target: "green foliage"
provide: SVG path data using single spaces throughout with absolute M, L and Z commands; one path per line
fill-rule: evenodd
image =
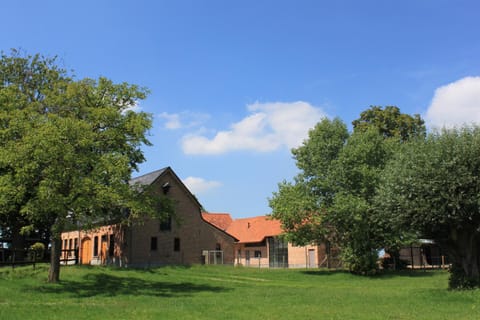
M 425 129 L 423 122 L 418 116 L 413 117 L 403 114 L 395 107 L 373 107 L 361 114 L 361 118 L 354 121 L 354 132 L 349 134 L 344 123 L 337 119 L 332 120 L 324 119 L 309 132 L 309 139 L 300 147 L 291 151 L 301 172 L 295 178 L 294 183 L 283 182 L 270 200 L 270 205 L 273 211 L 272 216 L 280 220 L 288 238 L 292 241 L 304 244 L 312 242 L 328 241 L 341 248 L 344 261 L 353 273 L 364 274 L 376 273 L 377 250 L 381 248 L 398 249 L 401 244 L 412 236 L 403 229 L 393 228 L 390 224 L 375 214 L 375 197 L 377 188 L 387 162 L 400 147 L 400 143 L 413 137 L 417 138 L 423 136 Z
M 302 171 L 295 179 L 293 184 L 285 181 L 279 184 L 279 191 L 273 193 L 273 197 L 269 200 L 269 204 L 272 209 L 272 217 L 280 220 L 289 240 L 298 244 L 305 244 L 313 242 L 320 242 L 331 233 L 331 229 L 323 220 L 324 213 L 322 206 L 333 201 L 334 190 L 330 180 L 330 169 L 334 160 L 343 147 L 348 136 L 346 125 L 339 119 L 330 120 L 324 117 L 309 133 L 309 139 L 301 147 L 291 150 L 297 165 Z
M 403 141 L 420 138 L 424 138 L 426 134 L 426 130 L 423 119 L 417 113 L 413 116 L 401 113 L 399 108 L 395 106 L 387 106 L 383 109 L 378 106 L 371 106 L 370 108 L 362 112 L 359 119 L 353 121 L 352 123 L 355 131 L 365 131 L 371 128 L 375 128 L 383 136 L 387 138 L 394 138 Z
M 480 189 L 480 129 L 476 127 L 463 127 L 429 134 L 425 141 L 418 141 L 404 146 L 386 168 L 376 201 L 379 208 L 380 219 L 387 220 L 398 228 L 415 230 L 424 236 L 433 238 L 449 252 L 450 258 L 458 269 L 453 274 L 451 285 L 465 286 L 457 279 L 464 278 L 478 283 L 480 279 L 480 268 L 478 254 L 480 246 L 480 203 L 479 199 Z M 459 277 L 461 269 L 465 275 Z
M 38 260 L 36 261 L 43 259 L 45 251 L 45 246 L 44 244 L 40 242 L 37 242 L 32 245 L 29 248 L 30 253 L 35 256 L 35 260 Z
M 22 57 L 16 50 L 9 56 L 2 53 L 0 61 L 0 146 L 2 150 L 0 157 L 0 220 L 9 228 L 26 230 L 31 226 L 48 225 L 54 240 L 58 239 L 59 235 L 72 220 L 80 221 L 84 224 L 121 217 L 124 209 L 128 208 L 132 217 L 144 214 L 148 209 L 137 197 L 139 191 L 127 185 L 133 170 L 137 169 L 138 164 L 145 160 L 140 147 L 149 144 L 145 134 L 152 124 L 151 115 L 141 112 L 135 113 L 129 109 L 147 96 L 149 90 L 125 83 L 117 84 L 106 78 L 76 80 L 56 65 L 56 58 L 45 58 L 39 55 Z
M 286 231 L 286 240 L 294 243 L 298 245 L 305 245 L 314 242 L 319 242 L 325 237 L 326 227 L 322 220 L 322 216 L 319 211 L 316 205 L 316 199 L 309 192 L 309 191 L 303 183 L 292 184 L 285 181 L 279 184 L 279 191 L 273 193 L 273 197 L 269 201 L 270 207 L 274 209 L 272 217 L 281 221 L 283 230 Z

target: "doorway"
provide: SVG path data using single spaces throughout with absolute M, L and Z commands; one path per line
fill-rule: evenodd
M 82 239 L 81 246 L 81 264 L 90 264 L 92 255 L 91 252 L 91 239 L 87 237 L 87 238 Z
M 312 268 L 315 267 L 316 267 L 315 258 L 315 250 L 313 249 L 309 249 L 308 252 L 308 267 Z

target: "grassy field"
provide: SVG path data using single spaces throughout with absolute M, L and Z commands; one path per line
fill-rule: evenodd
M 30 267 L 0 269 L 0 319 L 220 319 L 427 319 L 480 319 L 480 290 L 453 292 L 447 290 L 448 273 L 441 271 L 390 274 L 371 278 L 360 277 L 341 272 L 294 270 L 271 270 L 214 266 L 168 267 L 146 270 L 131 270 L 96 267 L 64 267 L 62 271 L 60 284 L 52 285 L 45 282 L 47 275 L 47 265 L 40 265 L 35 271 Z

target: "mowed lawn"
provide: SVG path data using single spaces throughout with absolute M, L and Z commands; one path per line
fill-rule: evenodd
M 398 273 L 368 278 L 351 275 L 347 273 L 322 270 L 287 270 L 238 268 L 221 266 L 166 267 L 147 270 L 115 269 L 100 267 L 63 267 L 61 273 L 61 283 L 53 285 L 46 283 L 47 265 L 39 265 L 34 272 L 33 267 L 5 268 L 0 269 L 0 319 L 223 319 L 415 319 L 480 319 L 480 290 L 453 292 L 447 290 L 448 273 L 444 271 L 424 271 Z

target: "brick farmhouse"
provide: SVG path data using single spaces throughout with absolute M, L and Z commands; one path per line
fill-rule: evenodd
M 279 237 L 282 233 L 280 222 L 265 216 L 233 220 L 228 213 L 205 213 L 197 199 L 182 182 L 170 167 L 169 167 L 132 179 L 131 184 L 150 186 L 159 197 L 167 197 L 174 201 L 175 216 L 162 221 L 147 217 L 140 223 L 129 226 L 118 224 L 100 226 L 92 230 L 75 230 L 62 233 L 63 263 L 75 263 L 98 265 L 115 265 L 123 267 L 144 267 L 177 264 L 224 264 L 260 267 L 319 267 L 326 258 L 324 246 L 315 245 L 298 247 L 284 241 Z

